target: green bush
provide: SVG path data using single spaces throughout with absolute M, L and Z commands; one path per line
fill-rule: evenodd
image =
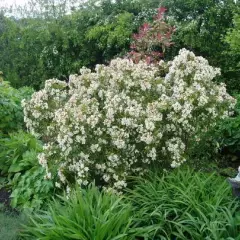
M 7 186 L 11 188 L 12 192 L 11 197 L 11 203 L 12 207 L 31 208 L 38 208 L 43 205 L 44 201 L 48 198 L 53 187 L 52 181 L 44 179 L 45 174 L 45 170 L 39 165 L 38 161 L 37 156 L 42 150 L 42 144 L 34 137 L 31 134 L 20 131 L 21 132 L 13 133 L 9 134 L 9 137 L 0 139 L 1 152 L 0 153 L 0 175 L 2 175 L 2 181 L 5 180 Z
M 46 206 L 47 202 L 50 200 L 53 195 L 53 182 L 44 178 L 45 176 L 45 171 L 42 167 L 38 166 L 34 166 L 25 172 L 23 174 L 19 173 L 15 175 L 11 183 L 12 190 L 11 199 L 11 207 L 17 207 L 23 209 L 29 209 L 33 210 L 35 209 L 39 209 Z
M 89 240 L 95 239 L 96 240 L 115 240 L 119 239 L 124 240 L 136 239 L 130 234 L 129 236 L 129 230 L 133 220 L 132 216 L 131 205 L 124 203 L 121 197 L 101 192 L 94 186 L 84 190 L 73 190 L 69 197 L 62 197 L 59 199 L 52 202 L 49 207 L 49 211 L 43 211 L 33 214 L 28 224 L 25 228 L 24 235 L 25 239 L 66 240 L 74 239 Z
M 226 36 L 226 42 L 228 42 L 230 46 L 232 51 L 237 52 L 235 53 L 239 54 L 240 48 L 240 31 L 239 33 L 240 27 L 240 13 L 236 13 L 233 19 L 234 27 L 229 29 Z
M 235 168 L 239 166 L 240 158 L 240 95 L 236 95 L 237 104 L 235 105 L 234 114 L 233 116 L 219 121 L 214 128 L 213 128 L 203 136 L 199 142 L 195 142 L 191 150 L 191 159 L 198 159 L 198 161 L 192 161 L 193 167 L 202 168 L 209 168 L 209 162 L 213 163 L 220 168 L 233 167 Z
M 236 96 L 237 100 L 237 103 L 235 107 L 235 113 L 233 117 L 227 119 L 222 121 L 217 127 L 216 134 L 217 139 L 221 148 L 224 152 L 228 153 L 233 156 L 238 157 L 240 160 L 240 94 Z
M 240 221 L 239 202 L 232 199 L 230 188 L 224 179 L 214 174 L 195 173 L 189 170 L 180 170 L 167 173 L 160 177 L 153 175 L 146 179 L 139 179 L 135 188 L 130 191 L 129 199 L 133 204 L 136 216 L 136 222 L 138 225 L 138 230 L 143 232 L 141 235 L 147 239 L 158 240 L 169 239 L 196 239 L 200 240 L 207 239 L 217 240 L 224 239 L 240 239 L 239 233 Z
M 0 171 L 1 175 L 10 174 L 14 174 L 18 172 L 25 171 L 30 168 L 36 165 L 37 161 L 37 154 L 42 151 L 42 147 L 41 142 L 36 139 L 35 137 L 28 133 L 21 131 L 13 133 L 9 134 L 9 137 L 4 138 L 0 139 L 1 150 L 0 155 Z
M 23 131 L 24 127 L 23 110 L 21 104 L 21 100 L 30 98 L 33 92 L 32 88 L 24 87 L 17 90 L 1 79 L 0 80 L 0 182 L 1 186 L 10 187 L 12 192 L 11 196 L 12 200 L 11 203 L 14 208 L 18 206 L 23 207 L 38 208 L 42 205 L 44 201 L 49 195 L 49 193 L 53 186 L 52 182 L 44 179 L 45 171 L 38 163 L 37 155 L 42 151 L 42 144 L 33 136 Z
M 26 87 L 19 89 L 12 88 L 8 83 L 3 81 L 2 83 L 0 80 L 0 136 L 9 132 L 15 131 L 19 129 L 23 128 L 23 111 L 21 106 L 21 102 L 24 98 L 26 99 L 30 98 L 30 97 L 33 92 L 34 91 L 30 88 Z

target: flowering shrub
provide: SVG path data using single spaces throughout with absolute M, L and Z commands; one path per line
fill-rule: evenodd
M 127 59 L 120 59 L 112 60 L 109 66 L 97 65 L 94 73 L 85 68 L 81 69 L 81 75 L 71 75 L 69 83 L 62 82 L 55 79 L 46 81 L 45 88 L 33 94 L 31 101 L 23 101 L 25 121 L 30 132 L 41 137 L 45 143 L 45 151 L 38 156 L 40 164 L 47 170 L 47 178 L 57 177 L 56 187 L 67 186 L 76 181 L 80 185 L 86 185 L 94 179 L 99 181 L 110 189 L 121 189 L 126 186 L 126 176 L 134 174 L 143 174 L 151 163 L 169 163 L 173 167 L 177 167 L 186 160 L 188 148 L 192 141 L 198 140 L 202 132 L 214 125 L 217 119 L 228 117 L 236 101 L 226 91 L 224 84 L 216 85 L 212 80 L 216 75 L 220 74 L 220 70 L 209 66 L 207 60 L 201 57 L 197 57 L 190 51 L 182 49 L 172 62 L 151 65 L 141 61 L 137 64 Z
M 165 48 L 173 44 L 171 40 L 172 35 L 175 30 L 175 28 L 167 24 L 164 20 L 164 14 L 167 9 L 163 7 L 157 8 L 157 14 L 154 18 L 154 21 L 151 23 L 144 23 L 140 28 L 138 33 L 133 35 L 133 41 L 130 47 L 131 51 L 128 56 L 137 64 L 140 60 L 145 60 L 149 63 L 155 63 L 159 61 L 164 56 Z

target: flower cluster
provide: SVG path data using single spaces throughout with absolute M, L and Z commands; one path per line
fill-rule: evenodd
M 219 69 L 211 67 L 204 58 L 195 56 L 192 52 L 182 49 L 172 62 L 166 63 L 162 61 L 158 64 L 148 64 L 141 61 L 136 64 L 127 59 L 120 59 L 112 60 L 109 66 L 97 65 L 94 72 L 85 68 L 81 69 L 81 75 L 71 75 L 68 84 L 57 80 L 46 80 L 45 88 L 33 95 L 31 100 L 23 102 L 26 123 L 29 130 L 42 138 L 45 144 L 43 153 L 39 155 L 39 163 L 46 168 L 48 178 L 54 176 L 58 178 L 56 186 L 65 186 L 69 187 L 71 183 L 76 182 L 80 185 L 86 185 L 94 179 L 111 189 L 120 190 L 126 186 L 126 177 L 135 174 L 143 174 L 151 164 L 155 163 L 159 166 L 167 163 L 176 168 L 185 161 L 188 148 L 192 141 L 199 138 L 202 132 L 214 125 L 217 119 L 227 117 L 236 101 L 226 93 L 225 85 L 218 85 L 211 80 L 220 73 Z M 164 77 L 162 72 L 166 72 Z

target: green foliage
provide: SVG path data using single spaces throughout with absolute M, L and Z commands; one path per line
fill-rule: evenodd
M 6 185 L 10 187 L 13 192 L 11 196 L 12 198 L 12 206 L 14 207 L 18 206 L 36 208 L 40 207 L 47 196 L 47 194 L 53 186 L 51 181 L 44 180 L 45 170 L 38 165 L 37 154 L 42 151 L 42 145 L 36 138 L 29 134 L 22 131 L 16 132 L 16 131 L 24 128 L 23 117 L 23 110 L 21 106 L 21 100 L 30 98 L 33 92 L 32 88 L 25 87 L 18 89 L 13 88 L 1 78 L 0 81 L 0 181 L 1 185 Z
M 219 146 L 223 153 L 227 154 L 231 156 L 232 160 L 240 159 L 240 95 L 237 95 L 237 104 L 235 108 L 235 112 L 234 116 L 223 121 L 218 125 L 217 125 L 215 133 L 215 138 L 219 144 Z
M 23 110 L 21 106 L 21 100 L 25 98 L 29 99 L 33 91 L 31 88 L 26 87 L 19 89 L 15 89 L 10 86 L 7 82 L 2 81 L 2 83 L 0 80 L 0 135 L 5 134 L 9 132 L 15 131 L 19 129 L 23 128 Z
M 234 110 L 234 115 L 230 117 L 223 120 L 218 121 L 215 127 L 211 128 L 206 134 L 204 134 L 199 142 L 195 142 L 192 147 L 190 153 L 190 157 L 193 161 L 192 160 L 192 165 L 197 168 L 209 169 L 218 167 L 222 168 L 226 168 L 219 170 L 225 175 L 230 175 L 224 173 L 228 172 L 227 168 L 231 167 L 236 169 L 239 165 L 240 157 L 240 95 L 236 95 L 237 103 Z M 210 161 L 214 165 L 210 166 Z M 197 159 L 197 161 L 192 159 Z
M 194 50 L 200 55 L 210 57 L 211 64 L 218 63 L 220 59 L 217 59 L 222 52 L 225 46 L 220 40 L 221 36 L 226 34 L 228 28 L 232 26 L 232 17 L 237 5 L 233 0 L 225 0 L 223 1 L 219 0 L 215 1 L 211 0 L 171 0 L 166 1 L 162 0 L 161 3 L 164 6 L 169 10 L 168 14 L 176 24 L 177 29 L 178 27 L 177 36 L 177 41 Z
M 239 234 L 240 221 L 239 202 L 232 199 L 230 188 L 225 180 L 214 174 L 194 173 L 192 170 L 180 170 L 167 173 L 160 177 L 154 174 L 147 179 L 139 179 L 135 188 L 131 190 L 129 198 L 134 207 L 136 216 L 136 221 L 138 225 L 138 231 L 142 231 L 141 236 L 147 239 L 161 240 L 174 239 L 182 240 L 189 239 L 196 239 L 200 240 L 207 239 L 221 240 L 226 239 L 240 239 Z
M 144 4 L 127 0 L 123 0 L 115 2 L 108 0 L 100 1 L 88 1 L 68 15 L 61 14 L 57 17 L 45 17 L 47 11 L 43 11 L 37 18 L 31 18 L 31 13 L 28 17 L 16 20 L 0 16 L 0 50 L 1 54 L 0 67 L 6 74 L 6 80 L 10 81 L 14 86 L 18 86 L 30 85 L 37 88 L 47 79 L 55 77 L 62 80 L 67 78 L 70 73 L 77 73 L 82 66 L 92 67 L 96 64 L 108 61 L 115 56 L 125 52 L 129 49 L 130 36 L 135 27 L 134 23 L 134 16 L 138 14 Z M 57 5 L 54 11 L 57 12 L 61 6 Z M 39 4 L 40 1 L 34 0 L 33 3 Z M 50 15 L 54 15 L 52 9 Z
M 210 171 L 214 170 L 218 170 L 222 175 L 232 177 L 236 174 L 236 170 L 239 165 L 240 159 L 240 95 L 236 95 L 237 104 L 235 106 L 234 112 L 232 116 L 222 120 L 219 120 L 215 126 L 210 129 L 207 133 L 203 133 L 201 139 L 198 141 L 194 142 L 189 150 L 189 162 L 191 166 L 198 169 L 202 169 Z
M 229 43 L 232 50 L 238 52 L 239 54 L 240 50 L 240 19 L 240 14 L 236 14 L 234 17 L 234 28 L 230 29 L 227 34 L 226 37 L 226 41 Z
M 38 153 L 42 151 L 42 146 L 40 142 L 34 137 L 30 134 L 21 131 L 19 132 L 10 134 L 8 138 L 0 139 L 1 150 L 0 157 L 0 174 L 5 177 L 5 183 L 7 180 L 7 185 L 11 187 L 12 192 L 11 197 L 11 203 L 12 207 L 31 208 L 39 208 L 43 205 L 45 200 L 51 196 L 51 192 L 53 188 L 53 184 L 52 181 L 43 179 L 45 175 L 45 170 L 39 165 L 37 157 Z
M 75 239 L 94 239 L 98 240 L 103 239 L 128 239 L 139 239 L 166 240 L 177 239 L 181 240 L 190 239 L 197 239 L 201 240 L 208 239 L 218 240 L 231 239 L 239 240 L 240 214 L 239 209 L 240 206 L 238 201 L 232 199 L 230 187 L 224 179 L 214 174 L 196 173 L 190 170 L 179 170 L 161 175 L 152 173 L 148 178 L 142 179 L 135 179 L 133 190 L 129 190 L 126 194 L 127 198 L 123 199 L 119 196 L 99 191 L 94 185 L 85 189 L 75 189 L 68 195 L 52 201 L 48 210 L 32 213 L 22 235 L 24 239 L 43 239 L 48 240 L 57 239 L 64 239 L 68 240 Z
M 220 67 L 222 71 L 222 76 L 218 81 L 224 81 L 227 85 L 228 89 L 232 91 L 232 92 L 240 90 L 239 79 L 239 67 L 237 71 L 236 66 L 239 61 L 239 54 L 233 53 L 224 40 L 229 28 L 231 28 L 233 24 L 232 20 L 235 12 L 239 10 L 239 1 L 229 0 L 172 0 L 162 0 L 161 4 L 169 10 L 168 15 L 170 19 L 175 25 L 177 30 L 173 40 L 175 44 L 173 48 L 168 51 L 168 57 L 175 56 L 179 48 L 185 47 L 190 49 L 198 55 L 200 55 L 208 59 L 211 65 Z
M 238 12 L 239 6 L 238 1 L 230 0 L 218 1 L 208 0 L 164 0 L 160 1 L 126 0 L 115 1 L 107 0 L 92 0 L 82 4 L 78 7 L 73 8 L 71 14 L 66 15 L 66 0 L 57 6 L 55 1 L 50 4 L 44 4 L 48 1 L 32 0 L 32 9 L 42 9 L 35 15 L 27 10 L 24 18 L 17 19 L 0 16 L 0 50 L 1 54 L 0 67 L 6 74 L 6 79 L 16 86 L 30 85 L 37 89 L 41 86 L 46 79 L 55 78 L 66 80 L 71 73 L 77 73 L 82 66 L 93 68 L 96 64 L 108 62 L 116 56 L 122 56 L 129 51 L 129 45 L 131 36 L 144 21 L 151 21 L 160 3 L 168 9 L 168 22 L 178 27 L 173 40 L 175 44 L 173 48 L 167 50 L 165 56 L 167 60 L 176 55 L 179 49 L 185 47 L 208 59 L 211 65 L 222 68 L 223 76 L 219 81 L 224 81 L 232 92 L 240 90 L 238 82 L 239 76 L 239 53 L 232 51 L 229 46 L 233 49 L 238 42 L 238 14 L 235 18 L 235 28 L 231 30 L 233 26 L 233 15 Z M 224 40 L 227 35 L 227 44 Z
M 8 138 L 0 139 L 1 146 L 0 161 L 0 169 L 2 175 L 7 174 L 14 174 L 18 172 L 24 171 L 36 165 L 37 161 L 37 155 L 42 149 L 41 143 L 37 139 L 31 135 L 22 131 L 10 134 Z
M 33 214 L 28 224 L 25 228 L 24 235 L 26 239 L 65 240 L 75 239 L 84 240 L 94 239 L 97 240 L 115 240 L 119 239 L 124 240 L 136 239 L 131 235 L 129 235 L 129 230 L 133 219 L 130 205 L 123 202 L 123 200 L 118 196 L 101 192 L 94 186 L 84 190 L 80 190 L 79 187 L 70 194 L 69 198 L 63 197 L 52 202 L 49 207 L 49 211 L 43 211 Z
M 21 225 L 24 221 L 24 219 L 23 215 L 11 214 L 0 213 L 0 239 L 3 240 L 16 240 L 20 239 L 19 234 L 22 228 Z
M 33 9 L 42 9 L 36 16 L 26 9 L 26 17 L 18 19 L 8 18 L 2 15 L 0 17 L 0 49 L 1 53 L 0 68 L 5 72 L 7 80 L 17 87 L 26 85 L 30 85 L 37 89 L 47 79 L 55 77 L 62 80 L 66 80 L 71 73 L 77 73 L 82 66 L 92 67 L 99 63 L 104 63 L 109 61 L 116 56 L 123 55 L 129 50 L 129 45 L 132 32 L 136 30 L 142 22 L 141 14 L 143 7 L 145 12 L 152 8 L 156 8 L 159 4 L 156 0 L 150 3 L 139 1 L 123 0 L 114 2 L 109 0 L 94 1 L 88 1 L 77 8 L 68 15 L 64 14 L 64 3 L 55 6 L 52 1 L 50 5 L 44 4 L 49 1 L 32 0 L 31 3 Z M 17 14 L 22 16 L 22 11 Z
M 112 19 L 108 19 L 105 23 L 101 22 L 89 29 L 89 30 L 86 34 L 87 39 L 89 39 L 92 44 L 96 44 L 99 50 L 103 51 L 103 56 L 106 60 L 110 60 L 113 55 L 119 54 L 123 49 L 127 49 L 129 45 L 131 36 L 133 31 L 133 27 L 132 23 L 133 19 L 133 14 L 128 12 L 124 12 L 112 17 Z
M 44 178 L 46 174 L 44 169 L 40 166 L 35 166 L 24 172 L 24 174 L 15 174 L 13 179 L 11 182 L 12 189 L 13 191 L 11 195 L 11 207 L 18 207 L 26 209 L 38 209 L 46 205 L 48 200 L 52 197 L 53 189 L 53 182 Z
M 207 133 L 203 133 L 201 139 L 198 140 L 200 141 L 193 141 L 191 146 L 189 149 L 189 158 L 188 165 L 191 167 L 195 169 L 202 170 L 210 172 L 216 170 L 217 170 L 219 161 L 219 153 L 218 155 L 219 149 L 219 144 L 215 136 L 215 129 L 214 127 L 210 129 L 209 129 Z
M 230 66 L 228 71 L 228 75 L 230 79 L 233 77 L 235 78 L 235 81 L 230 81 L 229 84 L 231 84 L 231 88 L 235 90 L 235 92 L 239 91 L 240 68 L 240 14 L 238 13 L 239 14 L 235 14 L 233 21 L 234 25 L 235 26 L 228 31 L 225 39 L 227 43 L 228 43 L 230 47 L 230 51 L 226 54 L 229 54 L 227 55 L 230 62 Z

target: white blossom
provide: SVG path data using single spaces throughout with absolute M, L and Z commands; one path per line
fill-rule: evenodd
M 206 59 L 195 56 L 192 52 L 182 49 L 173 61 L 166 63 L 162 61 L 157 65 L 149 65 L 143 61 L 136 64 L 127 59 L 118 59 L 112 60 L 109 66 L 97 65 L 94 72 L 86 68 L 82 68 L 79 75 L 71 75 L 68 83 L 53 79 L 45 81 L 45 88 L 33 94 L 30 101 L 22 101 L 26 125 L 30 132 L 41 137 L 44 143 L 44 152 L 38 155 L 39 162 L 46 170 L 46 178 L 52 178 L 53 174 L 57 178 L 56 187 L 67 187 L 67 192 L 70 192 L 71 181 L 75 181 L 80 185 L 86 185 L 96 177 L 101 179 L 106 184 L 109 191 L 122 190 L 126 185 L 126 177 L 133 174 L 144 175 L 152 161 L 167 162 L 174 168 L 179 166 L 186 161 L 187 142 L 199 140 L 203 131 L 207 131 L 220 118 L 224 118 L 230 115 L 236 102 L 227 92 L 224 84 L 217 85 L 212 79 L 220 74 L 220 70 L 209 65 Z M 166 75 L 162 78 L 158 73 L 161 68 L 165 68 Z

